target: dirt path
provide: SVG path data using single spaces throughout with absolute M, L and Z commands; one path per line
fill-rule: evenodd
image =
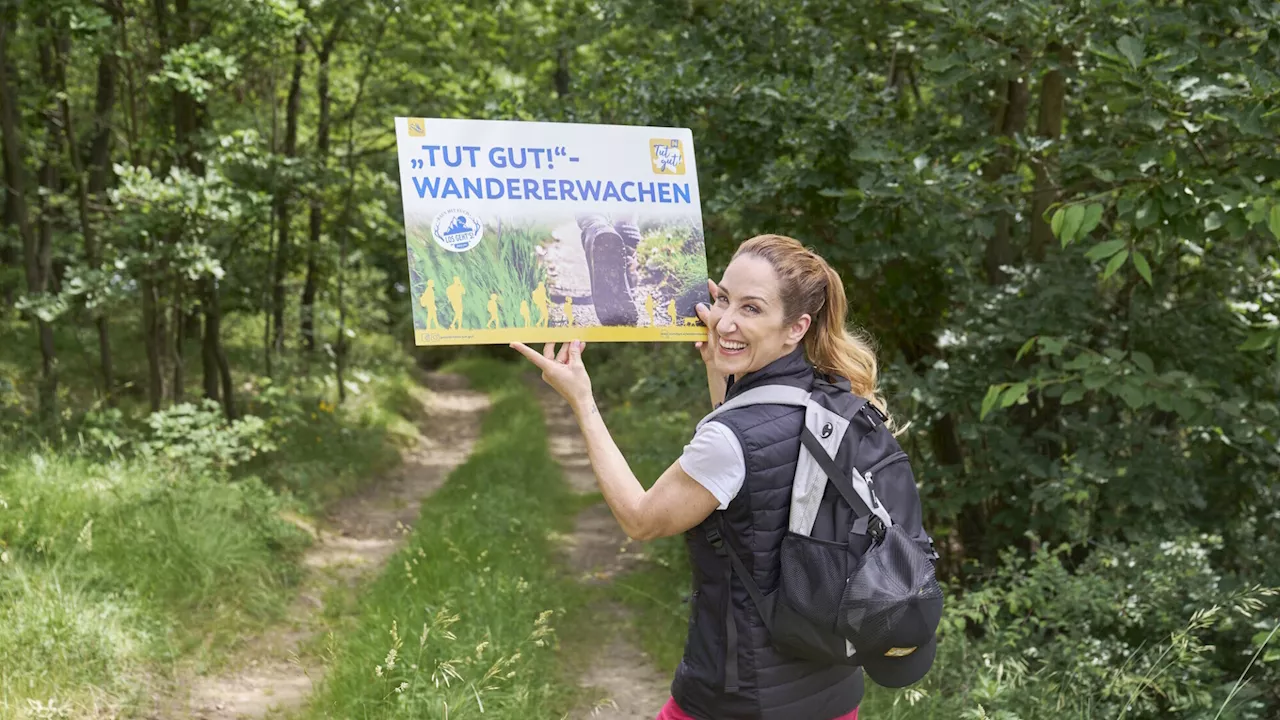
M 350 587 L 379 570 L 417 520 L 422 501 L 442 485 L 452 469 L 465 461 L 479 435 L 481 414 L 490 406 L 487 395 L 469 390 L 462 376 L 429 372 L 425 387 L 414 390 L 423 410 L 417 446 L 403 453 L 403 464 L 385 478 L 366 487 L 361 493 L 338 502 L 316 528 L 300 518 L 293 520 L 313 535 L 315 541 L 302 558 L 308 572 L 283 622 L 245 643 L 228 663 L 226 672 L 215 676 L 198 676 L 188 670 L 180 671 L 171 692 L 157 703 L 157 710 L 147 716 L 154 720 L 260 718 L 302 706 L 324 669 L 319 659 L 307 656 L 306 645 L 323 630 L 324 597 L 336 588 Z
M 579 679 L 579 686 L 590 689 L 596 701 L 569 714 L 569 720 L 601 719 L 606 720 L 653 720 L 669 695 L 670 680 L 655 669 L 651 658 L 624 634 L 632 621 L 630 610 L 618 602 L 608 601 L 590 609 L 589 615 L 601 620 L 599 627 L 608 632 L 585 663 L 586 669 Z M 604 501 L 580 511 L 566 548 L 568 566 L 587 584 L 610 583 L 614 577 L 644 559 L 640 544 L 626 537 Z M 551 452 L 564 471 L 568 483 L 578 494 L 597 493 L 598 488 L 577 423 L 566 403 L 544 384 L 537 382 L 546 420 Z

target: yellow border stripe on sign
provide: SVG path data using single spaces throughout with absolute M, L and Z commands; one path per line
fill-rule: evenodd
M 415 343 L 419 346 L 475 344 L 506 344 L 517 341 L 526 343 L 551 342 L 565 342 L 573 340 L 592 342 L 652 342 L 673 341 L 694 342 L 706 339 L 706 327 L 700 326 L 614 327 L 593 326 L 525 329 L 457 330 L 415 330 Z

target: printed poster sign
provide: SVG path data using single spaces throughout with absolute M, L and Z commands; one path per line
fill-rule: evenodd
M 696 317 L 695 304 L 706 299 L 707 265 L 692 135 L 688 129 L 649 127 L 399 117 L 396 126 L 416 345 L 443 345 L 561 341 L 691 341 L 705 339 L 705 328 Z

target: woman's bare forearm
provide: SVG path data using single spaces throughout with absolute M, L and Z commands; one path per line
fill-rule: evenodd
M 644 510 L 645 490 L 632 471 L 606 427 L 594 400 L 587 399 L 573 408 L 586 443 L 589 459 L 605 501 L 628 536 L 634 539 L 649 539 L 649 531 Z
M 709 392 L 712 408 L 718 407 L 724 401 L 726 393 L 726 378 L 708 365 L 706 368 Z

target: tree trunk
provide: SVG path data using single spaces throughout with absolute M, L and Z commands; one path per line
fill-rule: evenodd
M 569 48 L 562 46 L 557 49 L 557 66 L 554 76 L 554 81 L 557 97 L 562 98 L 567 97 L 570 93 L 570 53 Z
M 175 288 L 172 305 L 173 347 L 172 351 L 173 355 L 173 390 L 172 395 L 174 404 L 183 402 L 185 395 L 185 381 L 184 348 L 186 336 L 186 328 L 185 315 L 183 311 L 183 294 L 181 286 Z
M 234 419 L 237 415 L 235 407 L 229 367 L 220 337 L 221 312 L 220 307 L 220 290 L 216 278 L 207 277 L 202 280 L 201 291 L 202 314 L 204 319 L 202 341 L 203 385 L 205 397 L 222 402 L 225 416 L 229 419 Z
M 6 16 L 0 23 L 0 107 L 0 130 L 3 136 L 4 178 L 7 190 L 5 211 L 6 219 L 16 226 L 21 243 L 26 283 L 29 291 L 36 291 L 42 284 L 38 275 L 39 265 L 37 261 L 38 249 L 30 222 L 30 215 L 27 200 L 27 180 L 23 157 L 24 145 L 20 134 L 21 122 L 16 93 L 9 70 L 8 55 L 8 42 L 13 29 L 13 21 Z
M 996 214 L 994 235 L 987 242 L 983 265 L 988 284 L 998 284 L 1007 280 L 1007 275 L 1001 267 L 1014 263 L 1016 253 L 1011 240 L 1012 213 L 1002 209 Z M 997 110 L 994 130 L 996 134 L 1010 138 L 1025 127 L 1029 102 L 1029 92 L 1025 79 L 1019 75 L 1005 82 L 1003 99 Z M 983 174 L 988 183 L 998 184 L 1014 169 L 1015 151 L 1011 148 L 1000 148 L 984 169 Z M 1026 50 L 1016 53 L 1013 59 L 1015 69 L 1019 71 L 1025 66 Z
M 278 225 L 278 235 L 272 297 L 273 325 L 273 345 L 275 353 L 282 353 L 284 345 L 284 329 L 285 279 L 289 265 L 292 180 L 286 177 L 276 191 L 275 213 Z M 298 116 L 305 45 L 305 38 L 299 33 L 295 39 L 294 63 L 286 106 L 286 126 L 283 152 L 285 159 L 293 159 L 296 155 Z
M 44 295 L 48 293 L 52 272 L 52 252 L 54 212 L 50 199 L 62 190 L 56 160 L 60 153 L 62 136 L 58 124 L 54 107 L 46 107 L 43 112 L 45 119 L 45 140 L 39 174 L 40 185 L 46 191 L 39 193 L 39 208 L 37 247 L 34 253 L 34 273 L 29 274 L 29 291 L 34 295 Z M 38 332 L 42 358 L 42 379 L 40 391 L 41 414 L 50 419 L 54 416 L 57 385 L 56 358 L 51 323 L 37 318 Z M 52 44 L 42 42 L 39 51 L 41 81 L 46 89 L 56 88 L 56 75 Z M 57 35 L 56 43 L 61 43 L 61 32 L 55 30 L 51 21 L 47 17 L 42 25 L 46 30 Z M 35 279 L 34 287 L 30 280 Z
M 99 59 L 98 75 L 93 136 L 90 154 L 90 165 L 87 171 L 82 163 L 69 102 L 66 79 L 67 48 L 60 42 L 58 60 L 58 86 L 62 92 L 59 101 L 69 160 L 76 179 L 77 191 L 77 210 L 83 238 L 85 262 L 90 269 L 100 269 L 102 259 L 90 206 L 90 196 L 100 197 L 106 187 L 106 165 L 109 161 L 110 143 L 110 112 L 114 103 L 115 63 L 114 53 L 105 49 Z M 99 341 L 99 363 L 105 397 L 109 405 L 114 405 L 114 385 L 108 321 L 104 312 L 100 308 L 93 313 Z
M 1032 164 L 1035 176 L 1035 187 L 1032 199 L 1030 252 L 1033 260 L 1037 262 L 1043 261 L 1047 247 L 1053 242 L 1053 235 L 1049 224 L 1042 217 L 1046 211 L 1057 199 L 1058 195 L 1054 188 L 1054 178 L 1057 173 L 1057 158 L 1059 154 L 1057 147 L 1051 147 Z M 1070 51 L 1055 44 L 1048 48 L 1057 64 L 1042 77 L 1037 128 L 1037 136 L 1055 141 L 1061 138 L 1065 100 L 1065 75 L 1063 69 L 1073 58 Z
M 306 273 L 301 302 L 300 328 L 306 351 L 315 351 L 314 309 L 318 283 L 318 260 L 323 218 L 319 189 L 312 191 L 309 212 L 309 234 Z M 318 54 L 317 92 L 319 103 L 319 113 L 316 146 L 317 168 L 327 168 L 330 143 L 330 114 L 331 108 L 329 88 L 329 60 L 332 49 L 338 38 L 343 18 L 336 19 Z M 321 183 L 327 175 L 321 170 Z
M 160 354 L 164 339 L 164 335 L 158 310 L 157 288 L 153 279 L 146 277 L 140 283 L 142 294 L 142 326 L 145 350 L 148 362 L 148 383 L 147 387 L 150 410 L 155 412 L 161 409 L 164 395 L 163 372 Z

